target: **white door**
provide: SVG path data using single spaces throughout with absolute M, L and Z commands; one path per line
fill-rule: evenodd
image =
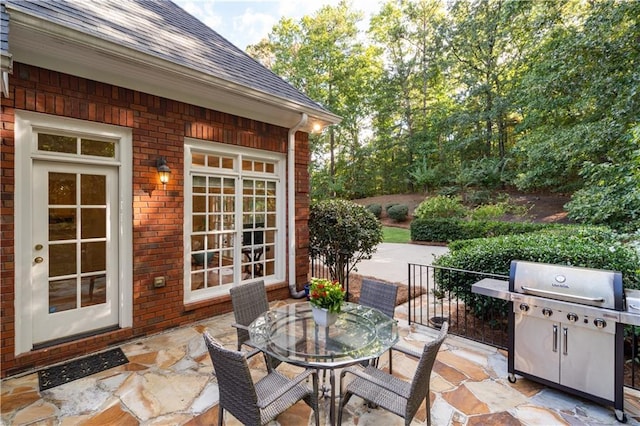
M 37 160 L 34 164 L 34 177 L 32 190 L 33 222 L 33 238 L 31 245 L 32 325 L 33 344 L 36 344 L 118 325 L 119 316 L 118 249 L 118 173 L 115 167 L 94 165 L 66 164 Z

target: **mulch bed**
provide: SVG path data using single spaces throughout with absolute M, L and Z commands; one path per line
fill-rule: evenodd
M 357 303 L 359 299 L 362 281 L 365 278 L 370 279 L 389 284 L 391 284 L 390 282 L 373 277 L 362 276 L 355 274 L 349 274 L 349 295 L 348 299 L 350 302 Z M 409 298 L 409 293 L 407 285 L 395 283 L 398 287 L 396 306 L 407 302 Z M 422 288 L 418 288 L 419 292 L 415 297 L 426 293 L 426 290 Z

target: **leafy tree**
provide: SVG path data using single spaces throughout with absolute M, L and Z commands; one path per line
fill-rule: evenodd
M 563 3 L 566 7 L 561 8 L 529 58 L 527 71 L 523 76 L 518 91 L 524 118 L 519 130 L 522 136 L 513 156 L 518 159 L 519 174 L 515 182 L 520 189 L 580 190 L 596 170 L 594 166 L 608 163 L 626 149 L 628 131 L 640 121 L 640 74 L 638 67 L 640 56 L 640 27 L 638 19 L 640 15 L 640 2 L 607 0 L 597 2 Z
M 566 206 L 571 218 L 580 222 L 595 224 L 605 224 L 617 229 L 633 231 L 640 229 L 640 125 L 637 125 L 624 140 L 628 143 L 619 150 L 613 151 L 607 161 L 596 164 L 592 162 L 588 162 L 583 165 L 581 173 L 585 180 L 585 186 L 572 195 L 572 199 Z
M 324 6 L 311 16 L 304 16 L 298 23 L 284 17 L 272 30 L 268 39 L 249 47 L 249 52 L 279 75 L 313 99 L 343 118 L 339 125 L 331 126 L 320 135 L 313 135 L 311 139 L 313 159 L 317 165 L 312 171 L 312 187 L 315 183 L 316 173 L 326 169 L 322 176 L 330 178 L 327 187 L 334 190 L 325 195 L 336 194 L 336 182 L 339 178 L 350 188 L 362 179 L 356 172 L 361 159 L 360 129 L 365 125 L 370 112 L 367 94 L 371 93 L 380 67 L 377 62 L 377 51 L 372 47 L 367 47 L 359 40 L 357 24 L 362 20 L 362 13 L 351 10 L 347 2 L 341 1 L 336 7 Z
M 382 242 L 382 226 L 373 214 L 364 207 L 353 202 L 339 199 L 334 199 L 312 203 L 309 220 L 309 244 L 311 249 L 320 256 L 324 257 L 332 279 L 344 282 L 349 273 L 361 260 L 370 259 L 375 251 L 378 244 Z

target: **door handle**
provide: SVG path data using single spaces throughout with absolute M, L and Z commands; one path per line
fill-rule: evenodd
M 42 263 L 44 261 L 43 257 L 42 257 L 39 256 L 34 259 L 34 261 L 37 265 L 38 264 Z
M 558 327 L 555 323 L 553 326 L 553 352 L 557 352 L 558 346 Z
M 563 327 L 563 354 L 566 355 L 568 354 L 568 347 L 567 349 L 568 341 L 568 329 L 567 327 Z

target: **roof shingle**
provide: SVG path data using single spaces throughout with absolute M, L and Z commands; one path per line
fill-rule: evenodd
M 324 112 L 328 111 L 269 70 L 210 28 L 169 0 L 56 0 L 52 1 L 30 0 L 5 0 L 10 7 L 24 13 L 92 36 L 202 72 L 216 78 L 247 87 Z M 8 40 L 3 27 L 1 43 L 3 50 Z

